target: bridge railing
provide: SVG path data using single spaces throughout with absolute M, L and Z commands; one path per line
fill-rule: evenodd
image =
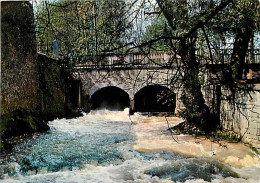
M 112 54 L 100 55 L 96 57 L 94 57 L 91 55 L 87 55 L 83 58 L 77 63 L 76 62 L 75 67 L 79 68 L 84 67 L 86 68 L 97 67 L 105 68 L 110 67 L 132 67 L 139 66 L 137 67 L 146 66 L 166 66 L 169 61 L 171 57 L 171 55 L 167 53 L 153 53 L 144 55 L 144 54 L 135 53 L 133 54 L 126 55 L 122 54 Z
M 260 63 L 260 49 L 249 49 L 247 52 L 245 59 L 245 62 L 248 63 Z M 232 55 L 233 49 L 220 49 L 219 52 L 218 57 L 220 57 L 219 60 L 222 60 L 222 63 L 229 63 Z
M 202 50 L 198 50 L 197 53 L 197 55 L 203 56 L 204 58 L 206 57 L 210 58 L 212 56 L 213 57 L 211 61 L 215 64 L 229 64 L 231 60 L 232 52 L 233 54 L 233 49 L 229 48 L 230 49 L 222 49 L 212 50 L 211 54 L 213 55 L 209 56 L 211 55 L 208 53 L 203 53 L 203 51 Z M 260 63 L 260 49 L 258 48 L 254 49 L 250 49 L 248 50 L 247 51 L 245 59 L 245 63 L 249 63 L 252 64 L 256 63 Z
M 95 56 L 91 55 L 86 55 L 79 58 L 74 65 L 74 68 L 109 68 L 113 67 L 113 68 L 136 67 L 154 67 L 156 66 L 160 67 L 165 66 L 169 66 L 171 59 L 173 55 L 169 53 L 158 52 L 156 53 L 145 54 L 135 53 L 131 53 L 127 55 L 123 54 L 105 53 L 104 54 Z M 233 49 L 220 49 L 212 53 L 214 64 L 227 64 L 230 62 Z M 246 63 L 260 63 L 260 49 L 248 49 L 246 57 Z M 199 51 L 197 51 L 197 55 L 203 54 Z

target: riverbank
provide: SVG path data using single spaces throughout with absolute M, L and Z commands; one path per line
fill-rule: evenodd
M 172 137 L 171 133 L 167 129 L 167 121 L 162 117 L 148 117 L 150 118 L 145 118 L 140 122 L 135 122 L 134 126 L 137 138 L 137 142 L 133 148 L 141 152 L 151 152 L 161 150 L 171 151 L 174 152 L 190 156 L 213 158 L 236 167 L 260 166 L 260 161 L 259 156 L 248 147 L 241 143 L 232 143 L 225 141 L 220 141 L 216 143 L 205 137 L 197 137 L 190 135 L 175 135 Z M 181 118 L 173 117 L 169 117 L 168 120 L 171 127 L 177 125 L 183 121 Z
M 236 172 L 242 177 L 246 179 L 252 179 L 251 182 L 256 182 L 260 180 L 260 175 L 256 176 L 254 171 L 260 171 L 260 156 L 250 149 L 249 147 L 242 143 L 232 143 L 225 141 L 220 141 L 216 143 L 205 137 L 197 137 L 190 135 L 172 135 L 168 129 L 167 122 L 164 117 L 148 117 L 146 118 L 139 118 L 133 119 L 134 123 L 133 127 L 135 131 L 136 137 L 136 141 L 134 147 L 136 151 L 144 153 L 163 152 L 171 152 L 188 156 L 206 158 L 215 159 L 228 165 Z M 167 118 L 169 123 L 170 127 L 176 126 L 184 120 L 180 119 L 182 118 L 172 117 Z
M 75 110 L 68 110 L 67 113 L 53 114 L 47 114 L 40 112 L 21 109 L 22 110 L 16 110 L 12 112 L 1 115 L 1 131 L 0 129 L 1 134 L 0 149 L 2 151 L 11 149 L 13 145 L 14 144 L 9 142 L 5 141 L 12 137 L 28 134 L 31 134 L 37 132 L 44 132 L 49 130 L 48 121 L 51 121 L 58 118 L 73 118 L 78 117 L 83 115 L 79 111 Z

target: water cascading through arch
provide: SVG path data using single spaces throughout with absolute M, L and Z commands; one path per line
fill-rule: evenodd
M 138 112 L 174 112 L 176 105 L 176 94 L 166 87 L 161 85 L 150 85 L 144 87 L 137 92 L 134 97 L 135 111 Z
M 119 110 L 123 110 L 128 107 L 130 102 L 128 93 L 126 92 L 122 89 L 118 87 L 112 86 L 109 86 L 101 88 L 94 93 L 92 94 L 90 102 L 91 102 L 91 109 L 100 109 Z

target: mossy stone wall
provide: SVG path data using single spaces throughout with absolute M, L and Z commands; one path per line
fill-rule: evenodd
M 69 74 L 64 72 L 61 70 L 57 60 L 49 58 L 43 55 L 38 54 L 39 81 L 39 85 L 40 89 L 39 93 L 40 97 L 40 101 L 41 105 L 39 110 L 48 115 L 58 116 L 64 114 L 65 110 L 66 94 L 65 96 L 66 90 L 66 84 L 67 84 L 66 80 L 69 80 Z
M 226 99 L 222 99 L 221 104 L 221 108 L 220 115 L 221 123 L 224 129 L 233 131 L 237 133 L 238 137 L 242 138 L 243 141 L 250 144 L 260 152 L 260 84 L 255 84 L 250 86 L 254 89 L 248 93 L 238 92 L 237 91 L 235 101 L 236 105 L 233 105 L 233 103 Z M 229 97 L 231 100 L 232 94 L 227 88 L 223 87 L 222 86 L 222 94 L 226 96 L 231 96 Z
M 29 2 L 1 2 L 1 98 L 1 115 L 19 109 L 36 109 L 38 104 L 37 97 L 37 91 L 39 90 L 39 86 L 37 82 L 38 76 L 37 70 L 36 51 L 35 32 L 33 18 L 33 10 Z
M 47 122 L 58 117 L 66 117 L 78 115 L 70 107 L 69 94 L 71 83 L 71 78 L 69 73 L 62 69 L 58 61 L 47 57 L 43 55 L 37 54 L 33 9 L 29 2 L 23 2 L 19 1 L 13 2 L 1 2 L 1 88 L 1 124 L 0 128 L 1 136 L 0 142 L 3 142 L 9 137 L 19 135 L 41 131 L 45 131 L 49 129 Z M 0 146 L 3 147 L 3 143 Z

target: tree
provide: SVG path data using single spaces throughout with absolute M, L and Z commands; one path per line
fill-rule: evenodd
M 153 39 L 157 39 L 160 37 L 167 37 L 167 35 L 171 35 L 172 33 L 171 29 L 168 24 L 166 19 L 162 16 L 160 16 L 152 22 L 152 24 L 147 27 L 143 36 L 142 41 L 144 43 L 148 41 Z M 160 51 L 169 52 L 171 48 L 171 40 L 166 38 L 158 41 L 152 45 L 151 51 Z
M 64 57 L 73 57 L 73 59 L 79 62 L 85 62 L 93 59 L 97 60 L 96 56 L 113 49 L 115 47 L 119 47 L 123 44 L 125 44 L 126 30 L 130 28 L 131 24 L 127 18 L 128 14 L 126 12 L 130 5 L 122 1 L 115 1 L 117 0 L 110 1 L 102 0 L 94 1 L 88 0 L 90 1 L 75 1 L 71 2 L 65 1 L 61 1 L 51 2 L 43 1 L 36 12 L 37 28 L 37 33 L 38 51 L 51 55 L 52 53 L 52 41 L 57 40 L 59 44 L 60 54 Z M 87 56 L 90 60 L 84 60 Z
M 187 120 L 190 124 L 200 128 L 204 130 L 209 130 L 209 118 L 210 114 L 209 109 L 206 105 L 201 89 L 201 83 L 199 79 L 199 75 L 201 63 L 196 56 L 196 51 L 197 41 L 199 30 L 213 18 L 217 14 L 222 10 L 230 3 L 232 2 L 231 0 L 222 2 L 212 9 L 208 6 L 202 6 L 204 5 L 203 1 L 197 5 L 192 1 L 171 1 L 169 0 L 165 1 L 157 0 L 158 5 L 163 13 L 174 33 L 175 38 L 178 42 L 178 48 L 174 48 L 180 56 L 183 69 L 183 78 L 182 78 L 184 90 L 182 97 L 183 102 L 186 108 L 186 112 L 185 116 Z
M 218 51 L 222 46 L 226 47 L 225 40 L 232 40 L 233 44 L 233 51 L 232 55 L 229 59 L 229 65 L 222 71 L 224 80 L 233 90 L 239 84 L 237 80 L 242 78 L 246 55 L 250 39 L 254 30 L 260 31 L 256 29 L 257 17 L 257 6 L 259 9 L 259 3 L 254 0 L 245 0 L 235 1 L 231 0 L 215 1 L 208 1 L 202 0 L 194 1 L 180 0 L 182 1 L 166 0 L 167 1 L 157 0 L 160 9 L 166 19 L 168 24 L 171 28 L 172 34 L 167 38 L 174 40 L 175 44 L 171 44 L 173 51 L 180 55 L 181 62 L 183 71 L 183 75 L 182 79 L 184 90 L 182 98 L 186 108 L 185 117 L 190 124 L 204 130 L 209 130 L 212 126 L 209 121 L 210 113 L 208 106 L 206 106 L 204 98 L 201 91 L 202 81 L 201 83 L 199 75 L 204 63 L 214 63 L 223 62 L 219 56 L 218 59 L 213 58 L 213 53 Z M 217 45 L 212 45 L 209 39 L 211 37 Z M 218 26 L 222 24 L 225 26 Z M 198 52 L 199 50 L 203 52 Z
M 233 51 L 231 59 L 231 67 L 233 67 L 232 74 L 233 79 L 236 80 L 242 79 L 245 62 L 245 59 L 248 48 L 249 42 L 253 35 L 254 30 L 256 30 L 256 22 L 257 4 L 259 7 L 259 2 L 250 0 L 252 1 L 242 1 L 236 2 L 238 3 L 234 5 L 234 12 L 236 13 L 237 19 L 236 25 L 234 25 L 233 30 L 235 37 L 234 43 L 233 46 Z M 258 20 L 259 22 L 259 17 Z

